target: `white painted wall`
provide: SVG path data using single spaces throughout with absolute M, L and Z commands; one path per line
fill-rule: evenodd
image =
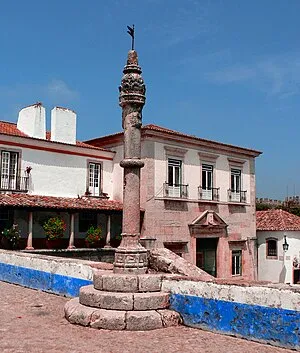
M 113 187 L 112 198 L 113 199 L 117 201 L 122 201 L 123 199 L 123 168 L 119 165 L 120 162 L 123 158 L 123 146 L 116 146 L 111 149 L 115 152 L 115 156 L 113 162 L 113 168 L 112 183 Z
M 91 161 L 102 164 L 102 187 L 104 192 L 112 199 L 112 194 L 113 190 L 112 179 L 113 164 L 112 160 L 108 160 L 101 158 L 101 156 L 113 158 L 114 153 L 94 149 L 82 148 L 45 141 L 39 141 L 26 138 L 20 138 L 8 136 L 2 136 L 2 140 L 6 139 L 9 144 L 4 143 L 0 145 L 0 150 L 11 150 L 19 152 L 21 159 L 20 168 L 21 172 L 21 176 L 25 176 L 25 170 L 29 165 L 32 169 L 30 175 L 30 179 L 29 194 L 50 196 L 75 197 L 84 195 L 87 185 L 88 162 Z M 75 155 L 71 154 L 54 152 L 44 149 L 54 149 L 64 151 L 64 149 L 69 152 L 83 154 L 88 154 L 88 156 Z M 30 146 L 26 147 L 19 146 L 26 144 L 40 145 L 44 150 L 31 149 Z M 20 144 L 15 146 L 10 145 L 12 142 Z
M 76 113 L 69 109 L 58 107 L 56 107 L 51 110 L 51 140 L 54 141 L 67 143 L 72 144 L 76 144 Z
M 174 294 L 178 294 L 201 297 L 209 299 L 221 300 L 231 302 L 275 308 L 280 308 L 288 310 L 300 311 L 299 300 L 300 302 L 300 292 L 290 286 L 282 285 L 277 289 L 275 285 L 261 286 L 258 282 L 257 285 L 246 286 L 232 283 L 228 284 L 221 284 L 209 282 L 186 280 L 166 277 L 163 281 L 162 286 L 162 290 Z
M 20 111 L 18 117 L 17 128 L 24 133 L 31 137 L 43 139 L 47 138 L 46 137 L 46 116 L 45 109 L 40 103 L 38 104 L 32 105 L 24 108 Z
M 293 264 L 292 266 L 294 255 L 300 260 L 300 231 L 257 231 L 258 251 L 258 280 L 263 280 L 275 282 L 286 283 L 292 283 L 293 279 Z M 266 257 L 266 238 L 274 238 L 278 239 L 278 259 L 271 259 Z M 289 246 L 288 252 L 284 253 L 282 245 L 284 240 L 284 233 L 286 234 L 287 242 Z

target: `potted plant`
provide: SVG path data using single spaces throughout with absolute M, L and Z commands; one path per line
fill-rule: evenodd
M 97 246 L 103 238 L 102 233 L 102 229 L 99 227 L 90 226 L 86 233 L 85 242 L 87 247 L 99 247 L 101 246 Z
M 46 243 L 47 247 L 51 249 L 56 248 L 56 249 L 61 247 L 61 241 L 60 241 L 63 236 L 66 229 L 66 225 L 63 219 L 59 217 L 51 217 L 43 224 L 43 228 L 45 232 L 46 236 Z
M 19 229 L 17 224 L 13 224 L 12 227 L 8 228 L 5 228 L 2 232 L 2 237 L 1 242 L 2 246 L 6 249 L 12 250 L 18 248 L 19 243 L 20 239 L 21 238 Z

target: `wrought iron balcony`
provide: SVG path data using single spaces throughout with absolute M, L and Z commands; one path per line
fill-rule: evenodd
M 246 203 L 247 199 L 246 196 L 246 192 L 248 191 L 238 191 L 229 189 L 228 192 L 228 201 L 231 202 L 235 202 Z
M 0 175 L 0 191 L 14 191 L 27 192 L 29 187 L 29 176 L 17 176 L 3 175 L 4 174 Z
M 219 201 L 219 188 L 207 188 L 200 186 L 198 188 L 198 198 L 201 200 L 215 201 Z
M 188 185 L 178 184 L 174 184 L 164 183 L 163 191 L 164 195 L 164 197 L 175 198 L 182 198 L 187 199 L 188 197 Z

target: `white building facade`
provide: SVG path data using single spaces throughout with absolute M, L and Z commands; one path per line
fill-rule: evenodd
M 258 254 L 258 279 L 264 281 L 269 281 L 279 283 L 300 284 L 300 217 L 289 213 L 280 209 L 278 210 L 273 209 L 265 211 L 257 211 L 257 232 Z
M 142 239 L 156 238 L 156 246 L 164 246 L 172 250 L 216 277 L 234 277 L 244 279 L 256 279 L 256 242 L 255 205 L 255 158 L 261 153 L 257 151 L 198 138 L 154 125 L 147 125 L 142 128 L 142 158 L 146 164 L 141 171 L 141 207 L 145 210 L 141 229 Z M 88 140 L 87 143 L 104 148 L 108 148 L 115 152 L 113 175 L 113 196 L 114 200 L 122 201 L 122 185 L 119 181 L 122 177 L 122 169 L 119 164 L 123 157 L 122 133 Z
M 111 221 L 110 216 L 116 216 L 119 229 L 120 227 L 122 205 L 109 200 L 113 190 L 112 179 L 114 152 L 92 146 L 76 141 L 76 114 L 69 109 L 57 107 L 51 111 L 51 132 L 46 132 L 46 115 L 44 107 L 39 103 L 25 108 L 20 111 L 17 124 L 0 122 L 0 151 L 1 155 L 0 166 L 0 207 L 1 213 L 0 228 L 10 227 L 12 223 L 18 224 L 23 237 L 27 237 L 30 232 L 34 240 L 32 246 L 42 247 L 44 245 L 39 241 L 45 237 L 42 226 L 44 220 L 52 215 L 60 215 L 69 227 L 65 234 L 66 244 L 70 236 L 71 227 L 73 239 L 70 245 L 74 246 L 74 238 L 83 238 L 88 224 L 100 225 L 107 234 Z

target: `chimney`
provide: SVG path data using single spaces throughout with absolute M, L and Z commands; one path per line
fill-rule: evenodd
M 51 112 L 51 141 L 61 142 L 71 144 L 76 144 L 76 113 L 70 109 L 59 107 L 54 107 Z
M 46 122 L 45 109 L 42 105 L 42 103 L 37 103 L 24 108 L 19 112 L 17 128 L 24 133 L 31 137 L 42 139 L 46 139 Z

